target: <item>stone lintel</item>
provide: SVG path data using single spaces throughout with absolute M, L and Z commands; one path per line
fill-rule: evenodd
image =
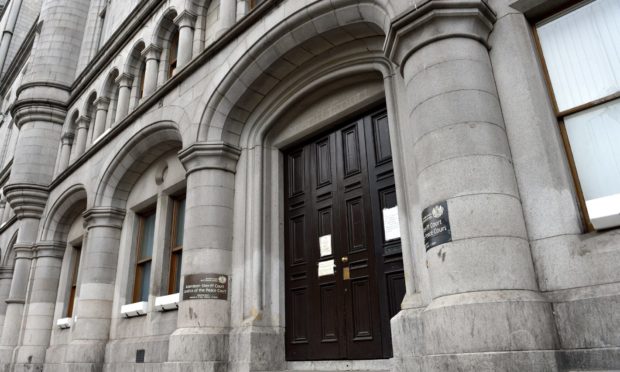
M 73 141 L 75 137 L 75 134 L 71 132 L 64 132 L 61 137 L 63 144 L 71 144 Z
M 185 149 L 179 152 L 179 158 L 183 164 L 188 174 L 197 170 L 210 169 L 217 169 L 235 173 L 236 169 L 236 165 L 240 155 L 241 151 L 238 147 L 221 142 L 201 143 L 196 143 Z
M 124 72 L 119 75 L 115 80 L 116 83 L 121 87 L 131 87 L 133 82 L 134 76 L 130 74 Z
M 22 259 L 27 259 L 29 260 L 33 258 L 34 254 L 33 248 L 32 244 L 24 243 L 15 243 L 13 247 L 13 251 L 15 252 L 15 260 Z
M 193 28 L 197 19 L 197 15 L 192 12 L 187 10 L 183 10 L 173 21 L 179 28 L 188 27 Z
M 50 257 L 55 258 L 62 259 L 65 253 L 66 243 L 58 241 L 42 241 L 35 243 L 34 249 L 34 256 L 38 258 L 43 257 Z
M 483 0 L 431 0 L 417 9 L 413 9 L 393 22 L 388 33 L 384 47 L 384 53 L 391 60 L 402 67 L 408 58 L 418 50 L 431 43 L 448 38 L 468 38 L 476 40 L 489 48 L 487 39 L 496 19 L 495 14 Z
M 91 120 L 91 118 L 87 116 L 81 115 L 77 120 L 78 127 L 87 128 L 89 127 Z
M 85 222 L 84 225 L 87 229 L 94 227 L 102 227 L 121 228 L 125 215 L 125 211 L 126 210 L 112 207 L 95 207 L 87 210 L 82 214 Z
M 25 124 L 32 121 L 39 122 L 46 122 L 54 124 L 63 125 L 65 121 L 67 112 L 67 107 L 65 102 L 49 99 L 25 98 L 27 99 L 19 99 L 11 108 L 11 113 L 15 121 L 15 125 L 20 129 Z
M 141 55 L 147 59 L 154 59 L 159 60 L 162 52 L 162 48 L 159 46 L 155 44 L 149 44 L 149 45 L 145 47 L 143 51 L 142 50 Z
M 106 97 L 101 96 L 94 100 L 93 104 L 95 105 L 97 110 L 107 110 L 110 102 L 110 99 Z
M 8 202 L 15 213 L 18 219 L 27 218 L 35 218 L 40 219 L 46 205 L 49 193 L 48 188 L 43 186 L 32 184 L 26 184 L 19 183 L 6 185 L 3 190 Z

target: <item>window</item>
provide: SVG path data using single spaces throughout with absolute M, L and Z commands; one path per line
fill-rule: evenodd
M 173 205 L 173 214 L 170 238 L 170 250 L 171 250 L 168 294 L 178 293 L 180 289 L 179 287 L 180 283 L 182 256 L 184 229 L 185 203 L 185 196 L 181 198 L 175 199 Z
M 251 10 L 255 8 L 263 2 L 265 1 L 263 0 L 248 0 L 249 5 L 249 9 Z
M 141 61 L 139 69 L 139 80 L 138 85 L 139 83 L 138 99 L 142 98 L 144 95 L 144 85 L 146 69 L 146 60 L 143 58 Z
M 99 15 L 98 22 L 96 26 L 97 30 L 96 31 L 95 38 L 96 36 L 95 45 L 95 51 L 97 51 L 101 48 L 102 44 L 104 26 L 107 9 L 107 5 L 100 11 Z
M 73 309 L 75 304 L 75 300 L 77 292 L 77 281 L 79 269 L 79 265 L 81 256 L 81 246 L 73 246 L 73 258 L 71 276 L 71 284 L 68 302 L 66 310 L 66 317 L 69 318 L 73 316 Z
M 138 233 L 136 243 L 136 259 L 135 276 L 133 296 L 133 302 L 148 301 L 149 289 L 150 285 L 151 267 L 153 251 L 155 223 L 155 210 L 139 216 L 139 220 Z
M 583 2 L 535 25 L 535 29 L 543 59 L 561 130 L 576 183 L 580 200 L 589 230 L 609 228 L 620 225 L 620 68 L 620 0 L 597 0 Z
M 168 78 L 170 78 L 176 73 L 177 63 L 178 46 L 179 38 L 179 31 L 178 27 L 175 27 L 170 39 L 168 54 Z

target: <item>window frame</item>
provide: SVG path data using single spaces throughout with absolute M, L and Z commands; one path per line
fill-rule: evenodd
M 174 29 L 170 35 L 168 43 L 167 74 L 167 79 L 171 78 L 175 75 L 177 67 L 178 57 L 179 37 L 180 31 L 179 27 L 175 25 Z M 174 59 L 172 57 L 174 54 Z
M 170 239 L 169 254 L 169 260 L 168 293 L 169 294 L 179 293 L 181 289 L 180 287 L 180 283 L 177 283 L 177 271 L 182 269 L 182 264 L 183 244 L 181 241 L 181 245 L 176 245 L 176 241 L 178 236 L 178 223 L 180 203 L 186 201 L 186 194 L 171 197 L 172 205 L 172 215 L 169 238 Z
M 578 175 L 575 161 L 566 128 L 565 119 L 568 116 L 601 106 L 615 100 L 620 99 L 620 91 L 608 95 L 589 102 L 584 103 L 566 110 L 560 111 L 552 84 L 550 74 L 547 65 L 538 33 L 538 26 L 545 22 L 560 18 L 565 15 L 598 0 L 573 0 L 551 11 L 531 20 L 530 24 L 536 51 L 540 62 L 545 81 L 546 88 L 548 92 L 552 105 L 554 114 L 558 125 L 576 192 L 576 194 L 582 215 L 582 221 L 585 232 L 591 232 L 596 231 L 590 219 L 580 179 Z
M 75 300 L 77 292 L 77 286 L 82 247 L 81 243 L 80 245 L 71 245 L 72 249 L 72 261 L 70 277 L 69 290 L 69 297 L 67 300 L 67 305 L 65 311 L 65 317 L 70 318 L 74 316 L 73 312 L 75 304 Z
M 135 242 L 135 253 L 134 276 L 134 281 L 132 297 L 132 302 L 134 303 L 143 301 L 141 298 L 140 294 L 142 290 L 143 267 L 147 263 L 151 263 L 151 267 L 150 274 L 153 270 L 153 265 L 152 265 L 155 241 L 155 235 L 153 238 L 153 247 L 151 247 L 151 256 L 144 258 L 141 257 L 141 250 L 144 237 L 145 220 L 151 216 L 155 217 L 154 227 L 157 223 L 157 219 L 156 206 L 154 206 L 136 215 L 138 217 L 137 234 Z M 149 280 L 149 286 L 148 290 L 150 293 L 150 277 Z

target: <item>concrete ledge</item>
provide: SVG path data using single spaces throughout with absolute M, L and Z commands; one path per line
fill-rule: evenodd
M 556 351 L 516 351 L 514 352 L 497 352 L 437 355 L 427 356 L 423 358 L 422 371 L 427 372 L 440 372 L 448 371 L 471 372 L 495 372 L 499 371 L 506 372 L 541 371 L 558 371 L 558 365 Z

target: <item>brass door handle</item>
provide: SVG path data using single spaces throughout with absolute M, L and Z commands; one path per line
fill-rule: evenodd
M 349 257 L 345 256 L 341 258 L 342 263 L 344 263 L 344 264 L 348 263 L 348 258 Z

